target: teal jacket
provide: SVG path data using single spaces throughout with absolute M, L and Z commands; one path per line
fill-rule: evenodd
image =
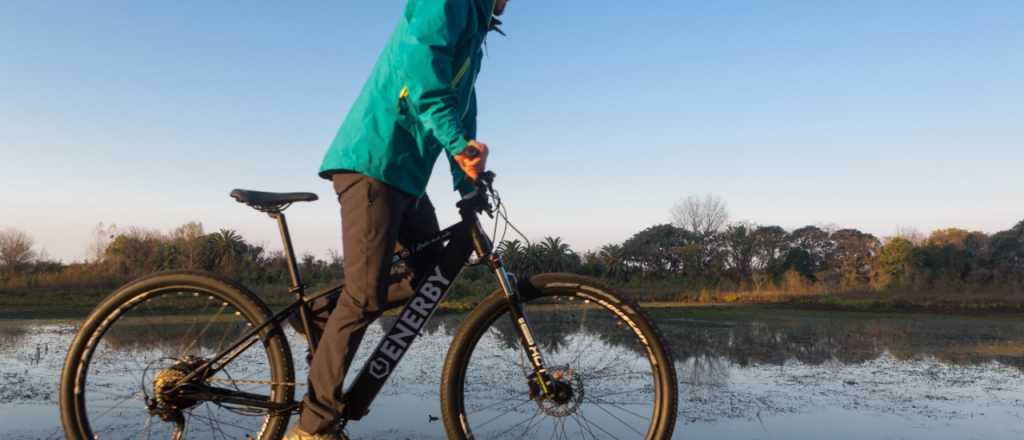
M 331 174 L 341 171 L 352 171 L 371 176 L 414 196 L 424 194 L 434 163 L 442 150 L 446 152 L 451 166 L 455 188 L 465 192 L 473 188 L 452 158 L 466 147 L 467 141 L 476 137 L 476 102 L 474 84 L 481 66 L 483 43 L 489 29 L 495 0 L 409 0 L 401 21 L 384 49 L 357 99 L 340 127 L 321 164 L 319 176 L 329 179 Z

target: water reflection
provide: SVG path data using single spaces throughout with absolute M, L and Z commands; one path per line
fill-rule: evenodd
M 965 432 L 990 438 L 1022 438 L 1015 430 L 1024 416 L 1024 320 L 1013 317 L 961 317 L 957 316 L 819 313 L 771 309 L 690 310 L 649 310 L 676 356 L 681 398 L 680 438 L 816 438 L 808 428 L 783 430 L 809 413 L 835 429 L 837 439 L 847 432 L 874 437 L 878 430 L 896 434 L 889 438 L 964 438 Z M 61 438 L 55 402 L 58 373 L 75 324 L 0 320 L 0 420 L 0 439 Z M 366 420 L 352 425 L 353 438 L 445 438 L 439 422 L 430 423 L 428 416 L 438 416 L 438 383 L 445 351 L 465 315 L 437 315 L 425 329 Z M 539 341 L 547 353 L 577 353 L 586 346 L 590 363 L 600 363 L 600 354 L 626 360 L 640 354 L 636 346 L 620 334 L 613 321 L 591 320 L 582 325 L 543 325 L 557 320 L 537 319 L 545 337 Z M 110 372 L 136 366 L 129 360 L 150 357 L 149 353 L 177 352 L 188 327 L 178 317 L 156 324 L 167 340 L 153 342 L 142 326 L 132 332 L 127 325 L 108 342 Z M 502 382 L 518 374 L 519 363 L 500 363 L 496 368 L 479 368 L 479 395 L 496 402 L 522 403 L 512 399 L 521 393 L 510 391 L 505 400 L 499 390 L 481 386 Z M 486 343 L 496 353 L 514 353 L 518 342 L 510 324 L 489 331 Z M 207 353 L 223 346 L 223 334 L 232 333 L 228 324 L 214 322 L 208 335 L 197 340 L 198 351 Z M 394 317 L 385 317 L 372 327 L 356 361 L 360 363 Z M 300 382 L 305 380 L 304 346 L 300 337 L 288 331 Z M 629 389 L 630 384 L 607 382 L 594 385 L 594 394 Z M 265 373 L 245 370 L 242 377 L 259 377 Z M 863 420 L 888 420 L 883 428 Z M 395 421 L 395 410 L 411 416 Z M 474 404 L 488 404 L 483 397 Z
M 928 356 L 950 365 L 974 365 L 996 362 L 1024 370 L 1024 321 L 1009 317 L 989 319 L 974 317 L 911 315 L 830 314 L 769 310 L 758 312 L 730 311 L 659 311 L 651 313 L 678 361 L 696 360 L 704 369 L 715 370 L 715 364 L 732 363 L 740 366 L 780 365 L 793 360 L 811 366 L 834 362 L 850 365 L 874 360 L 887 353 L 900 360 L 913 360 Z M 134 350 L 172 349 L 191 330 L 190 325 L 176 317 L 160 324 L 160 333 L 168 338 L 157 340 L 148 337 L 141 326 L 153 324 L 152 320 L 138 322 L 138 331 L 122 331 L 108 337 L 108 343 L 127 352 Z M 611 330 L 617 327 L 613 321 L 587 323 L 578 329 L 554 324 L 543 330 L 549 336 L 542 342 L 546 351 L 559 351 L 570 343 L 569 336 L 581 331 L 611 346 L 637 350 L 624 333 Z M 33 321 L 8 321 L 0 326 L 0 347 L 27 356 L 37 348 L 21 346 Z M 424 328 L 424 333 L 451 337 L 465 317 L 461 313 L 435 316 Z M 212 350 L 223 344 L 223 331 L 234 324 L 226 322 L 211 324 L 213 330 L 197 339 L 197 345 L 205 350 Z M 498 336 L 504 346 L 511 347 L 518 343 L 512 326 L 498 326 Z M 397 318 L 385 315 L 375 325 L 388 329 Z M 289 338 L 293 345 L 303 345 L 301 338 Z
M 790 361 L 812 366 L 835 362 L 845 365 L 857 365 L 889 354 L 900 360 L 912 360 L 930 357 L 950 365 L 976 365 L 995 362 L 1024 369 L 1024 323 L 1012 318 L 989 319 L 951 316 L 854 314 L 831 312 L 827 314 L 766 309 L 759 312 L 743 311 L 711 311 L 655 312 L 663 333 L 673 348 L 677 361 L 696 359 L 698 363 L 713 365 L 712 359 L 727 360 L 740 366 L 765 365 L 782 365 Z

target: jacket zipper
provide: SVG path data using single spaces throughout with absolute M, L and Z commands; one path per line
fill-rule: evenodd
M 465 75 L 472 63 L 472 60 L 481 49 L 486 40 L 486 32 L 484 38 L 481 42 L 480 46 L 473 53 L 468 56 L 454 77 L 451 83 L 451 88 L 456 89 Z M 404 101 L 409 96 L 408 86 L 403 86 L 400 92 L 399 101 Z M 462 113 L 460 119 L 464 119 L 468 113 L 471 103 L 467 102 L 466 107 Z M 488 20 L 486 27 L 488 30 L 490 27 L 491 21 L 494 17 L 492 15 Z M 473 83 L 470 88 L 475 88 L 476 74 L 474 74 Z M 470 91 L 469 99 L 473 99 L 473 90 Z

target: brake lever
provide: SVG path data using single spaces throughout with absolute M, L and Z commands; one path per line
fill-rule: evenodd
M 491 203 L 490 196 L 494 195 L 493 182 L 496 177 L 495 173 L 491 171 L 486 171 L 479 177 L 479 181 L 481 184 L 481 188 L 484 190 L 482 194 L 485 199 L 483 202 L 484 210 L 487 214 L 489 218 L 494 219 L 494 208 Z

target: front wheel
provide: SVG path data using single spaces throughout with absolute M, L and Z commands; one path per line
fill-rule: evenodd
M 521 346 L 503 293 L 499 290 L 486 298 L 465 320 L 454 339 L 446 359 L 441 386 L 443 416 L 448 436 L 453 439 L 554 438 L 613 439 L 635 438 L 671 439 L 677 412 L 677 385 L 673 360 L 660 336 L 636 304 L 620 294 L 590 278 L 568 274 L 537 275 L 519 287 L 519 292 L 530 327 L 545 360 L 548 375 L 555 381 L 555 397 L 544 398 L 539 395 L 527 355 Z
M 242 337 L 271 319 L 270 311 L 257 297 L 240 285 L 205 274 L 190 272 L 169 272 L 146 277 L 126 285 L 101 302 L 83 324 L 69 348 L 61 378 L 60 409 L 66 439 L 168 439 L 197 438 L 220 439 L 280 439 L 291 415 L 285 411 L 272 411 L 200 397 L 189 397 L 177 391 L 180 387 L 209 390 L 216 389 L 266 402 L 265 408 L 291 403 L 294 392 L 294 375 L 290 351 L 281 328 L 273 323 L 263 326 L 259 333 L 247 340 Z M 218 372 L 184 380 L 219 353 L 233 346 L 236 341 L 248 341 L 225 358 Z

